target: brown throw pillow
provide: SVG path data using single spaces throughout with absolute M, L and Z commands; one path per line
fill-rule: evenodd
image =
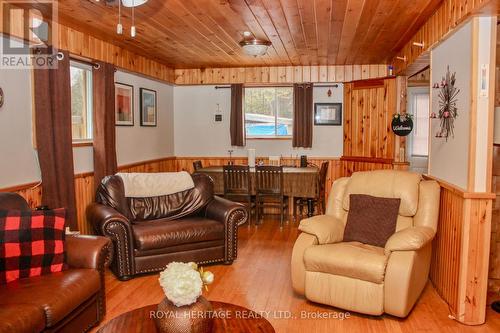
M 400 203 L 401 199 L 374 197 L 374 196 L 359 194 L 350 194 L 350 205 L 343 240 L 344 242 L 355 241 L 380 247 L 384 247 L 388 239 L 395 231 Z

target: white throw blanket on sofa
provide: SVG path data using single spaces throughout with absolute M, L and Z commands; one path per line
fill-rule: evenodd
M 120 176 L 124 184 L 125 196 L 139 198 L 160 196 L 172 194 L 194 188 L 194 183 L 191 176 L 188 172 L 183 171 L 179 172 L 157 173 L 117 173 L 116 175 Z

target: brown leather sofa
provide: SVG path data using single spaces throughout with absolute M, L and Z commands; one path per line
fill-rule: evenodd
M 112 248 L 109 240 L 104 237 L 96 236 L 67 236 L 66 241 L 67 262 L 70 269 L 64 271 L 15 281 L 0 286 L 0 333 L 29 332 L 86 332 L 103 318 L 105 313 L 104 270 L 110 260 Z M 29 206 L 21 196 L 13 193 L 0 193 L 0 210 L 30 210 Z
M 105 177 L 96 193 L 96 202 L 87 208 L 87 218 L 94 226 L 97 232 L 111 239 L 115 249 L 115 256 L 110 268 L 120 280 L 126 280 L 138 274 L 161 271 L 171 261 L 192 262 L 206 264 L 222 262 L 229 265 L 237 257 L 237 227 L 247 221 L 248 213 L 243 205 L 213 195 L 213 182 L 208 176 L 201 174 L 192 175 L 195 188 L 166 196 L 138 198 L 126 198 L 124 184 L 120 176 L 116 175 Z

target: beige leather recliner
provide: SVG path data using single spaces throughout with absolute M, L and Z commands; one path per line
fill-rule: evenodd
M 435 236 L 439 212 L 440 188 L 437 182 L 430 180 L 423 180 L 420 174 L 402 171 L 386 170 L 353 173 L 350 178 L 341 178 L 335 181 L 329 196 L 325 215 L 318 215 L 301 221 L 299 228 L 302 232 L 294 245 L 291 262 L 292 283 L 294 290 L 311 301 L 365 314 L 378 315 L 385 313 L 400 317 L 407 317 L 427 283 L 430 268 L 432 240 Z M 349 194 L 365 194 L 379 197 L 400 198 L 401 202 L 397 222 L 396 231 L 389 239 L 384 248 L 355 242 L 343 242 L 343 235 L 349 209 Z

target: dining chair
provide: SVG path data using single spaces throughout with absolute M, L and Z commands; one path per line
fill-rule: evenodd
M 250 167 L 241 165 L 223 165 L 223 172 L 224 197 L 230 200 L 238 202 L 243 203 L 248 207 L 251 216 L 256 207 L 255 203 L 252 199 L 251 189 L 250 174 Z
M 300 216 L 302 216 L 303 210 L 304 207 L 308 207 L 308 201 L 311 200 L 313 201 L 313 206 L 315 207 L 318 214 L 324 214 L 326 205 L 325 202 L 326 198 L 326 182 L 329 163 L 330 162 L 324 161 L 321 165 L 318 173 L 316 191 L 316 197 L 311 199 L 312 198 L 294 198 L 294 221 L 297 217 L 297 209 L 300 208 Z
M 271 206 L 279 207 L 280 211 L 280 227 L 283 227 L 285 212 L 288 208 L 288 200 L 284 197 L 283 182 L 283 166 L 256 166 L 256 219 L 259 224 L 261 215 L 264 215 L 263 210 L 266 205 Z
M 203 168 L 202 162 L 199 160 L 197 160 L 193 162 L 193 167 L 195 172 Z

